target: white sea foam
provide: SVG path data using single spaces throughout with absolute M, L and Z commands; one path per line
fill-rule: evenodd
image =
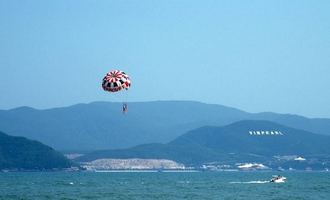
M 232 184 L 259 184 L 270 183 L 270 181 L 263 181 L 257 180 L 259 181 L 254 181 L 240 182 L 229 182 Z

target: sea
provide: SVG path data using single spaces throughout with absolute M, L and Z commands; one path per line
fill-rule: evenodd
M 0 173 L 0 200 L 36 200 L 53 199 L 74 200 L 87 199 L 116 200 L 211 200 L 325 200 L 330 200 L 330 172 L 259 172 L 254 172 L 98 172 L 16 172 Z M 270 183 L 269 180 L 274 174 L 279 174 L 287 178 L 287 182 L 283 183 Z

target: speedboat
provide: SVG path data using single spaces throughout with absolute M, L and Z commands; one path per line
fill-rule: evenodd
M 270 182 L 277 183 L 284 183 L 286 181 L 286 177 L 279 175 L 274 175 L 274 177 L 273 175 L 270 181 Z

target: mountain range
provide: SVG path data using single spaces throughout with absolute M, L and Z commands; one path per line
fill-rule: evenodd
M 244 120 L 220 127 L 212 126 L 206 126 L 189 131 L 168 143 L 164 144 L 155 143 L 140 145 L 130 148 L 124 149 L 96 151 L 78 158 L 77 161 L 82 162 L 86 162 L 104 158 L 124 158 L 167 159 L 188 165 L 196 166 L 205 163 L 209 163 L 234 164 L 240 162 L 252 162 L 271 163 L 268 165 L 273 165 L 280 162 L 282 158 L 293 156 L 302 156 L 306 158 L 312 158 L 308 162 L 316 163 L 315 159 L 322 159 L 330 156 L 330 136 L 316 134 L 306 131 L 292 128 L 268 121 L 250 120 Z M 330 166 L 329 160 L 324 161 L 319 160 L 317 164 L 321 165 Z M 297 165 L 302 163 L 295 162 L 291 165 Z
M 280 114 L 268 112 L 260 113 L 250 113 L 237 109 L 220 105 L 208 104 L 190 101 L 156 101 L 152 102 L 134 102 L 128 103 L 129 109 L 128 114 L 122 114 L 121 109 L 121 103 L 101 102 L 95 102 L 87 104 L 79 104 L 67 107 L 56 108 L 40 110 L 28 107 L 23 107 L 7 110 L 0 110 L 0 130 L 1 130 L 11 135 L 22 136 L 39 141 L 58 150 L 80 150 L 90 151 L 95 150 L 125 148 L 148 143 L 167 143 L 190 130 L 205 126 L 222 126 L 243 120 L 266 120 L 274 122 L 294 128 L 325 135 L 330 135 L 330 119 L 308 118 L 301 116 L 289 114 Z

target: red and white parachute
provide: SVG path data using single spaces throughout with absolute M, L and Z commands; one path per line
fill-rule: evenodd
M 106 74 L 107 75 L 103 78 L 102 87 L 105 91 L 113 92 L 117 92 L 123 89 L 127 89 L 126 90 L 131 86 L 131 81 L 129 77 L 125 72 L 118 70 L 113 70 Z
M 129 77 L 125 72 L 118 70 L 113 70 L 106 74 L 106 75 L 103 79 L 102 83 L 102 87 L 105 91 L 112 92 L 117 92 L 122 90 L 123 89 L 128 90 L 128 89 L 131 85 L 131 81 Z M 122 110 L 124 114 L 127 113 L 128 109 L 127 103 L 123 102 L 123 105 Z

